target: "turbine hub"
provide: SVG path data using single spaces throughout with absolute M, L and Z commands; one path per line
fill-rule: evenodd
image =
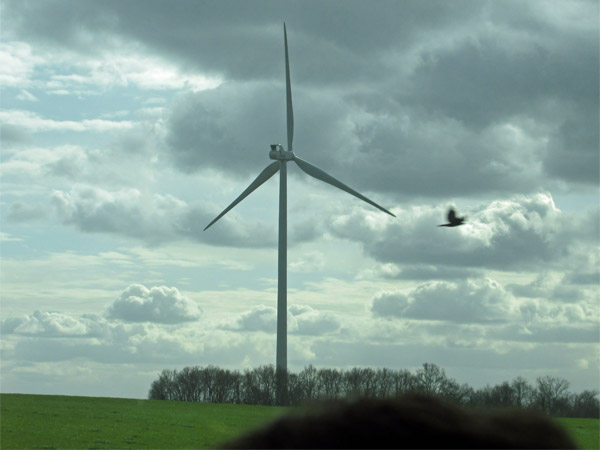
M 293 160 L 295 157 L 293 151 L 286 151 L 281 144 L 271 144 L 271 150 L 269 154 L 270 159 L 276 160 L 280 160 L 284 161 Z

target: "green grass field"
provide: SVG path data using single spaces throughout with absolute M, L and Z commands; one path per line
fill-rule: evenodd
M 40 448 L 44 449 L 57 448 L 214 448 L 224 441 L 247 430 L 265 423 L 285 412 L 286 408 L 242 405 L 210 404 L 105 398 L 0 394 L 0 449 Z M 580 448 L 599 449 L 599 421 L 595 419 L 557 419 L 573 437 Z
M 286 408 L 242 405 L 192 403 L 125 399 L 7 394 L 0 394 L 0 449 L 40 448 L 46 449 L 55 448 L 213 448 L 224 441 L 244 431 L 264 423 L 285 412 Z
M 559 418 L 558 421 L 567 431 L 572 437 L 580 449 L 600 449 L 600 420 L 589 418 Z

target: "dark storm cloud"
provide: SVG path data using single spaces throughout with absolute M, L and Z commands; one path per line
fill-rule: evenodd
M 584 272 L 572 272 L 568 273 L 565 277 L 565 282 L 569 283 L 581 285 L 587 285 L 600 286 L 600 269 L 594 271 Z
M 549 145 L 548 155 L 544 160 L 544 168 L 549 175 L 557 176 L 567 181 L 575 183 L 598 183 L 600 167 L 600 154 L 599 150 L 600 136 L 599 131 L 600 127 L 599 106 L 597 102 L 588 108 L 579 110 L 574 106 L 575 111 L 572 116 L 564 120 L 556 132 L 552 134 L 552 140 Z M 590 92 L 590 98 L 599 98 L 598 92 Z M 600 79 L 597 75 L 596 80 Z
M 567 41 L 560 43 L 549 33 L 531 28 L 527 36 L 519 36 L 516 29 L 513 35 L 500 27 L 507 24 L 494 23 L 498 28 L 481 31 L 478 36 L 474 35 L 459 45 L 443 48 L 426 53 L 423 61 L 411 77 L 411 85 L 416 93 L 415 103 L 443 112 L 445 116 L 453 117 L 471 125 L 480 126 L 507 119 L 516 114 L 531 113 L 539 114 L 544 111 L 535 111 L 549 101 L 563 101 L 570 107 L 577 105 L 584 108 L 582 112 L 592 112 L 591 107 L 598 103 L 598 42 L 593 38 L 594 30 L 588 30 L 581 36 L 561 35 Z
M 271 85 L 243 84 L 245 85 L 224 85 L 218 88 L 193 94 L 187 94 L 176 103 L 168 120 L 168 133 L 166 138 L 172 160 L 179 169 L 186 172 L 215 167 L 224 172 L 236 172 L 247 176 L 257 174 L 269 163 L 268 154 L 270 144 L 283 142 L 285 125 L 282 106 L 282 89 L 276 89 Z
M 352 178 L 357 187 L 392 192 L 403 195 L 462 195 L 485 192 L 530 192 L 542 184 L 552 184 L 542 178 L 547 175 L 587 183 L 598 180 L 597 44 L 587 31 L 570 36 L 559 45 L 548 31 L 540 27 L 531 30 L 532 37 L 510 28 L 510 24 L 498 24 L 495 29 L 480 31 L 476 22 L 466 38 L 456 31 L 456 42 L 451 45 L 425 48 L 413 70 L 395 83 L 382 59 L 364 65 L 380 67 L 380 75 L 362 81 L 352 90 L 333 91 L 330 85 L 312 82 L 308 88 L 303 70 L 294 70 L 295 89 L 296 151 L 343 179 Z M 247 141 L 252 148 L 265 146 L 268 134 L 282 136 L 283 87 L 279 83 L 270 86 L 244 84 L 233 94 L 236 85 L 218 88 L 215 92 L 199 94 L 191 108 L 176 110 L 171 119 L 171 145 L 176 163 L 190 171 L 214 164 L 227 171 L 237 171 L 252 163 L 247 153 L 235 161 L 223 162 L 230 149 L 241 146 Z M 341 57 L 333 47 L 328 59 Z M 294 67 L 305 63 L 300 57 Z M 359 71 L 350 71 L 360 79 Z
M 392 46 L 391 42 L 408 40 L 416 31 L 426 33 L 427 29 L 440 27 L 466 15 L 476 14 L 477 8 L 470 8 L 468 2 L 449 4 L 441 3 L 405 2 L 402 6 L 394 1 L 381 1 L 376 9 L 361 1 L 304 1 L 286 1 L 266 0 L 252 3 L 236 0 L 226 0 L 218 2 L 203 2 L 181 0 L 171 5 L 159 0 L 147 0 L 142 3 L 107 0 L 103 2 L 56 0 L 41 3 L 27 0 L 8 2 L 5 13 L 15 33 L 39 42 L 52 43 L 76 49 L 86 53 L 101 51 L 95 38 L 117 37 L 129 42 L 139 42 L 186 65 L 244 80 L 273 77 L 272 63 L 276 52 L 278 62 L 282 50 L 281 25 L 284 20 L 295 27 L 298 38 L 295 46 L 306 75 L 313 75 L 319 82 L 332 76 L 335 80 L 354 77 L 365 70 L 370 74 L 379 73 L 362 62 L 374 51 Z M 328 57 L 324 58 L 318 45 L 328 47 Z M 108 39 L 104 45 L 114 45 L 116 41 Z
M 9 2 L 5 8 L 14 36 L 91 52 L 101 52 L 98 41 L 111 48 L 128 43 L 141 43 L 147 52 L 175 61 L 181 68 L 224 77 L 224 84 L 213 92 L 201 93 L 176 103 L 170 116 L 166 138 L 174 165 L 188 173 L 208 167 L 235 174 L 252 172 L 262 165 L 256 155 L 271 143 L 284 141 L 281 22 L 288 20 L 296 121 L 296 140 L 298 153 L 342 179 L 353 179 L 356 188 L 391 192 L 404 196 L 446 196 L 490 192 L 531 192 L 543 186 L 547 189 L 557 178 L 576 183 L 598 183 L 598 25 L 589 17 L 597 17 L 598 5 L 593 1 L 546 3 L 500 2 L 378 2 L 377 9 L 364 2 L 178 2 L 172 5 L 159 1 L 137 2 L 52 2 Z
M 401 193 L 405 195 L 449 195 L 488 191 L 527 191 L 533 189 L 541 171 L 530 162 L 538 149 L 535 142 L 515 145 L 512 128 L 502 126 L 481 131 L 472 131 L 450 119 L 417 117 L 410 111 L 398 109 L 398 117 L 364 111 L 361 106 L 325 91 L 319 94 L 306 91 L 295 102 L 295 152 L 343 181 L 352 182 L 354 187 Z M 281 84 L 253 84 L 235 85 L 225 84 L 215 89 L 185 96 L 174 107 L 168 122 L 167 142 L 172 160 L 181 171 L 192 172 L 216 166 L 221 171 L 247 175 L 260 170 L 267 164 L 268 144 L 285 142 L 284 89 Z

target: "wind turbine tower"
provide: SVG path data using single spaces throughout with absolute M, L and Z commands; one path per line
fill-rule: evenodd
M 294 124 L 289 63 L 289 59 L 286 27 L 284 22 L 285 67 L 286 73 L 286 106 L 287 128 L 287 151 L 280 144 L 272 144 L 269 157 L 275 161 L 268 165 L 258 176 L 233 202 L 205 227 L 205 231 L 257 188 L 273 176 L 276 172 L 280 171 L 279 204 L 278 268 L 277 332 L 276 357 L 277 383 L 276 389 L 277 393 L 276 403 L 282 405 L 287 404 L 287 163 L 292 160 L 302 171 L 315 178 L 349 193 L 388 214 L 395 217 L 394 214 L 313 165 L 301 159 L 293 153 L 293 146 Z

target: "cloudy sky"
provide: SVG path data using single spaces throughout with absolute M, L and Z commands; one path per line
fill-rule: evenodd
M 3 0 L 0 52 L 1 122 L 1 392 L 146 397 L 150 384 L 162 369 L 211 364 L 236 370 L 275 362 L 278 176 L 271 179 L 206 232 L 201 231 L 268 163 L 269 144 L 286 142 L 283 25 L 287 22 L 295 118 L 294 152 L 396 213 L 395 219 L 345 193 L 311 179 L 294 166 L 289 168 L 288 358 L 290 368 L 366 366 L 413 370 L 425 362 L 434 362 L 459 382 L 478 387 L 524 376 L 533 383 L 540 374 L 568 378 L 574 393 L 599 386 L 599 33 L 597 1 L 186 1 L 46 1 Z M 469 218 L 462 228 L 439 228 L 450 205 Z

